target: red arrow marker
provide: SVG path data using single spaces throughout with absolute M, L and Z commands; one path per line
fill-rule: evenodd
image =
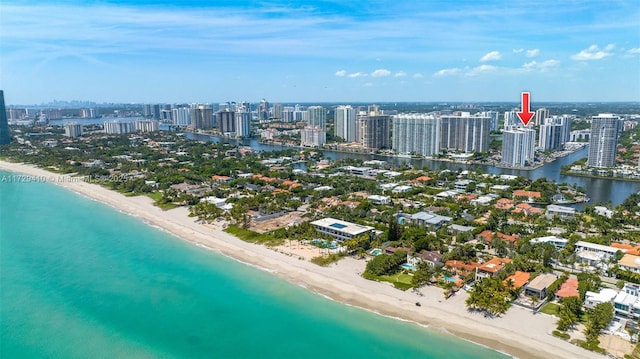
M 517 114 L 524 126 L 526 127 L 535 114 L 536 113 L 530 112 L 530 100 L 529 96 L 530 96 L 529 92 L 522 92 L 521 97 L 522 95 L 521 106 L 521 112 L 517 112 Z

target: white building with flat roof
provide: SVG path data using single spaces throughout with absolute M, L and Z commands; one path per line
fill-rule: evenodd
M 336 219 L 328 217 L 311 222 L 319 232 L 331 235 L 332 236 L 339 240 L 347 240 L 362 234 L 367 233 L 375 229 L 373 227 L 361 225 Z
M 388 196 L 375 195 L 371 195 L 367 197 L 367 201 L 368 200 L 376 204 L 387 204 L 391 203 L 391 198 Z
M 544 243 L 548 243 L 553 244 L 556 249 L 560 249 L 565 247 L 569 240 L 555 236 L 546 236 L 544 237 L 540 237 L 531 239 L 530 242 L 532 244 Z
M 579 261 L 592 267 L 603 268 L 608 267 L 607 263 L 615 260 L 618 251 L 625 253 L 626 249 L 619 248 L 582 241 L 578 241 L 575 245 L 575 252 Z
M 575 208 L 551 204 L 551 205 L 547 206 L 546 210 L 546 214 L 545 214 L 548 219 L 551 219 L 555 217 L 566 218 L 571 218 L 575 217 L 576 212 Z
M 593 309 L 597 305 L 603 303 L 612 302 L 617 295 L 618 294 L 618 290 L 608 288 L 600 289 L 600 292 L 596 292 L 586 291 L 585 296 L 584 307 L 588 309 Z

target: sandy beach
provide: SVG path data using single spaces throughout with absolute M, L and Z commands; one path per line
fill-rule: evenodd
M 205 226 L 197 223 L 189 217 L 187 208 L 181 207 L 165 211 L 153 205 L 153 201 L 146 196 L 128 197 L 92 183 L 77 181 L 28 165 L 0 161 L 0 169 L 30 176 L 62 186 L 82 195 L 109 205 L 123 212 L 137 217 L 151 225 L 159 227 L 182 239 L 207 248 L 224 255 L 269 271 L 290 282 L 343 303 L 359 307 L 385 315 L 415 322 L 502 351 L 519 358 L 605 358 L 600 355 L 575 346 L 551 335 L 556 325 L 556 318 L 543 314 L 534 314 L 530 311 L 514 306 L 501 318 L 485 318 L 483 314 L 467 312 L 464 302 L 468 295 L 463 291 L 445 301 L 441 289 L 434 287 L 422 288 L 422 296 L 410 291 L 405 292 L 395 289 L 389 284 L 366 280 L 360 276 L 365 266 L 365 261 L 348 258 L 341 260 L 338 264 L 327 267 L 320 267 L 304 259 L 317 254 L 317 249 L 288 248 L 286 243 L 277 250 L 245 242 L 225 232 L 218 226 Z M 419 300 L 421 307 L 414 305 Z

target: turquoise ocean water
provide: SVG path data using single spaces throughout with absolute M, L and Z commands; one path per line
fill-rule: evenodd
M 54 185 L 45 183 L 0 183 L 0 358 L 381 358 L 507 358 L 502 354 L 453 337 L 435 333 L 415 325 L 387 318 L 330 301 L 269 274 L 192 245 L 151 227 L 132 217 Z

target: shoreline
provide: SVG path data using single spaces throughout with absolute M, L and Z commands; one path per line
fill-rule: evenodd
M 189 217 L 187 208 L 181 207 L 165 211 L 153 205 L 153 201 L 146 196 L 128 197 L 95 184 L 78 181 L 64 181 L 66 177 L 26 164 L 0 161 L 0 170 L 33 176 L 47 180 L 83 196 L 110 206 L 119 211 L 137 218 L 146 224 L 169 233 L 178 238 L 275 275 L 295 285 L 338 302 L 363 309 L 376 314 L 413 323 L 439 333 L 448 334 L 522 359 L 533 358 L 605 358 L 599 354 L 588 351 L 550 335 L 555 328 L 556 319 L 541 313 L 535 315 L 530 311 L 514 306 L 500 318 L 485 318 L 482 314 L 467 311 L 463 301 L 467 296 L 466 292 L 462 292 L 448 300 L 444 299 L 441 288 L 426 287 L 421 290 L 424 296 L 401 291 L 385 283 L 366 280 L 359 275 L 364 269 L 365 261 L 348 258 L 328 267 L 320 267 L 308 261 L 278 252 L 272 248 L 245 242 L 223 231 L 217 226 L 213 228 L 195 223 L 193 218 Z M 415 306 L 415 301 L 421 301 L 422 307 Z

